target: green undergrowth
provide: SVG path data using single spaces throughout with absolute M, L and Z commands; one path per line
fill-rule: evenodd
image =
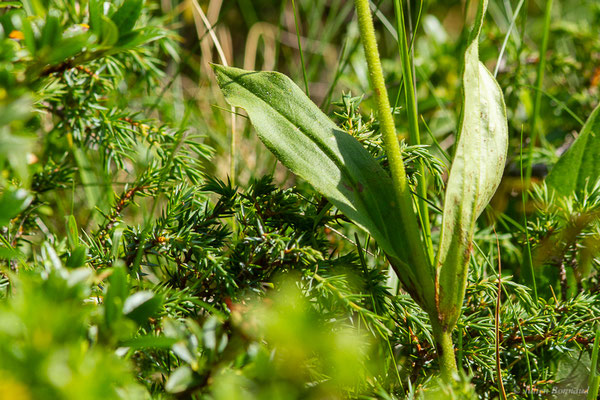
M 517 1 L 491 1 L 481 34 L 479 56 L 491 71 L 512 22 L 496 78 L 506 100 L 509 141 L 507 166 L 495 198 L 474 225 L 464 300 L 452 336 L 459 373 L 450 380 L 441 379 L 436 341 L 428 314 L 409 296 L 386 259 L 386 250 L 308 183 L 284 170 L 256 138 L 243 110 L 236 110 L 235 180 L 229 174 L 231 111 L 220 96 L 209 62 L 218 61 L 212 39 L 190 1 L 1 1 L 0 5 L 0 399 L 436 399 L 481 399 L 596 398 L 598 390 L 598 348 L 600 304 L 600 200 L 596 130 L 600 7 L 592 2 L 554 1 L 548 53 L 539 55 L 544 28 L 544 2 L 526 1 L 517 15 Z M 255 39 L 254 67 L 281 70 L 304 88 L 342 134 L 353 136 L 384 174 L 391 173 L 351 3 L 336 0 L 296 1 L 296 22 L 289 2 L 243 1 L 232 2 L 200 1 L 233 64 L 241 67 Z M 375 25 L 409 190 L 428 211 L 431 247 L 439 248 L 444 202 L 460 114 L 461 67 L 472 19 L 459 2 L 412 2 L 404 12 L 417 37 L 407 36 L 412 65 L 400 65 L 391 2 L 376 2 Z M 421 143 L 411 143 L 402 75 L 413 68 Z M 536 100 L 538 57 L 547 57 L 542 97 Z M 534 109 L 539 138 L 529 150 Z M 417 197 L 425 180 L 427 198 Z M 299 63 L 298 34 L 305 62 Z M 578 179 L 569 179 L 570 170 L 578 170 Z M 529 163 L 533 184 L 526 181 Z

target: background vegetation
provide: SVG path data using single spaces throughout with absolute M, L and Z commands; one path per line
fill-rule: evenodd
M 457 362 L 464 373 L 453 388 L 437 383 L 438 365 L 427 316 L 403 293 L 379 249 L 321 196 L 281 167 L 258 140 L 246 118 L 231 111 L 222 98 L 209 65 L 212 61 L 253 69 L 280 70 L 295 80 L 342 128 L 358 138 L 373 155 L 384 156 L 351 0 L 253 1 L 121 1 L 31 0 L 0 2 L 0 399 L 163 398 L 265 399 L 378 398 L 597 398 L 597 377 L 600 243 L 600 185 L 591 180 L 583 192 L 553 193 L 542 180 L 574 140 L 597 105 L 600 80 L 600 4 L 594 1 L 490 1 L 479 53 L 505 93 L 510 135 L 509 159 L 503 181 L 488 211 L 478 220 L 465 303 L 455 336 Z M 425 146 L 404 149 L 410 179 L 417 180 L 420 161 L 427 165 L 433 226 L 439 226 L 443 188 L 459 120 L 461 61 L 476 3 L 467 1 L 406 2 L 407 24 L 415 33 L 412 43 L 419 115 Z M 383 65 L 392 102 L 404 108 L 402 73 L 391 1 L 374 1 Z M 397 116 L 398 133 L 407 136 L 408 122 Z

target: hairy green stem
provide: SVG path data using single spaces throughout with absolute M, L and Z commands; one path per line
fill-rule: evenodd
M 396 199 L 404 225 L 404 229 L 408 232 L 419 232 L 419 230 L 411 193 L 403 162 L 400 146 L 396 132 L 395 125 L 388 96 L 376 40 L 371 11 L 369 7 L 369 0 L 355 0 L 355 4 L 358 20 L 361 39 L 363 45 L 368 66 L 369 74 L 376 102 L 384 145 L 390 167 Z M 409 248 L 414 257 L 413 261 L 418 264 L 414 266 L 421 286 L 420 288 L 425 295 L 423 300 L 428 301 L 427 308 L 434 309 L 433 297 L 435 292 L 433 285 L 433 270 L 425 252 L 425 248 L 419 235 L 407 236 Z
M 453 328 L 444 327 L 432 316 L 430 316 L 434 336 L 436 343 L 438 355 L 438 360 L 440 367 L 440 372 L 443 379 L 450 382 L 453 378 L 453 375 L 458 371 L 457 368 L 456 360 L 452 338 L 452 332 Z
M 419 227 L 407 178 L 387 92 L 376 41 L 371 11 L 368 0 L 354 0 L 358 18 L 360 34 L 364 49 L 379 116 L 383 140 L 390 167 L 396 197 L 404 225 L 407 232 L 418 232 Z M 421 305 L 429 315 L 438 350 L 439 360 L 442 377 L 449 381 L 457 370 L 452 337 L 452 330 L 454 326 L 449 326 L 441 321 L 436 307 L 433 268 L 426 253 L 426 249 L 419 234 L 407 235 L 409 247 L 413 254 L 414 269 L 419 279 L 419 288 L 404 288 L 412 293 L 416 290 L 420 291 L 425 297 Z M 412 91 L 412 83 L 405 81 L 406 92 Z

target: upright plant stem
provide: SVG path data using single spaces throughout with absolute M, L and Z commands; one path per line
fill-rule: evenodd
M 418 232 L 419 227 L 413 208 L 412 195 L 409 188 L 399 143 L 389 101 L 375 37 L 375 30 L 368 0 L 355 0 L 356 13 L 358 17 L 358 25 L 364 49 L 378 112 L 382 135 L 392 175 L 392 179 L 398 205 L 407 232 Z M 456 370 L 456 358 L 454 354 L 454 346 L 452 342 L 452 328 L 442 324 L 439 317 L 435 303 L 428 303 L 425 307 L 431 321 L 433 332 L 437 345 L 441 373 L 443 378 L 450 381 Z M 430 275 L 431 265 L 427 257 L 419 234 L 407 236 L 409 249 L 416 255 L 415 260 L 419 265 L 415 265 L 415 269 L 425 293 L 431 293 L 433 283 Z M 406 81 L 406 91 L 412 91 L 412 86 Z
M 306 95 L 310 97 L 309 85 L 308 84 L 308 79 L 306 71 L 305 63 L 301 40 L 300 29 L 296 8 L 294 0 L 292 0 L 292 5 L 294 17 L 296 32 L 297 39 L 300 56 L 304 82 Z
M 502 268 L 500 243 L 494 226 L 493 230 L 496 237 L 496 241 L 498 257 L 498 277 L 497 294 L 495 312 L 495 335 L 496 369 L 498 390 L 502 400 L 507 400 L 506 392 L 503 384 L 501 368 L 500 349 L 500 313 L 501 305 L 502 283 Z
M 453 374 L 457 372 L 456 360 L 452 338 L 452 330 L 445 329 L 437 320 L 437 318 L 430 317 L 432 325 L 433 334 L 436 342 L 438 354 L 438 361 L 440 365 L 440 372 L 443 379 L 450 382 L 453 378 Z
M 546 63 L 546 55 L 548 46 L 553 0 L 547 0 L 546 5 L 544 23 L 544 28 L 541 47 L 539 57 L 539 62 L 536 81 L 536 92 L 531 123 L 530 142 L 529 146 L 527 167 L 525 177 L 525 191 L 529 188 L 531 179 L 533 158 L 533 151 L 538 137 L 539 131 L 538 123 L 542 96 L 542 88 Z M 545 136 L 541 135 L 540 136 L 543 142 L 545 140 Z
M 355 0 L 355 4 L 357 12 L 361 39 L 363 45 L 368 66 L 371 83 L 373 87 L 385 148 L 389 163 L 397 199 L 402 210 L 406 207 L 412 208 L 410 193 L 409 188 L 398 139 L 396 133 L 395 125 L 392 114 L 382 69 L 375 36 L 375 32 L 368 0 Z
M 214 29 L 197 0 L 193 0 L 192 4 L 196 12 L 200 17 L 206 29 L 214 44 L 222 64 L 228 66 L 227 60 L 220 43 L 215 33 Z M 237 142 L 236 119 L 235 107 L 231 107 L 231 126 L 230 151 L 230 172 L 229 170 L 231 184 L 235 186 L 236 180 L 236 156 Z M 235 218 L 234 220 L 234 230 L 235 228 Z
M 598 364 L 600 336 L 600 327 L 597 328 L 592 352 L 591 361 L 590 375 L 588 381 L 588 394 L 587 399 L 590 400 L 597 399 L 598 395 L 598 391 L 600 384 L 600 378 L 598 374 L 597 368 Z
M 390 168 L 398 207 L 407 232 L 418 232 L 419 229 L 413 207 L 412 195 L 409 187 L 399 143 L 392 114 L 377 46 L 371 11 L 369 7 L 369 0 L 355 0 L 355 4 L 358 20 L 361 40 L 363 45 L 368 66 L 369 74 L 377 106 L 382 135 Z M 419 235 L 407 237 L 409 247 L 419 263 L 415 268 L 423 286 L 428 293 L 432 289 L 432 281 L 430 263 L 425 257 L 424 248 Z
M 526 252 L 524 255 L 525 259 L 523 265 L 524 276 L 533 290 L 534 300 L 538 301 L 537 287 L 533 262 L 531 243 L 529 239 L 528 222 L 526 211 L 528 181 L 524 181 L 523 168 L 523 131 L 521 128 L 520 153 L 520 172 L 521 184 L 523 188 L 522 194 L 523 218 L 524 220 L 523 229 L 526 239 Z
M 402 62 L 403 77 L 405 90 L 404 90 L 409 129 L 409 145 L 420 145 L 420 136 L 418 118 L 418 112 L 415 92 L 414 87 L 413 66 L 409 54 L 408 42 L 404 18 L 404 12 L 402 2 L 404 0 L 394 0 L 398 37 L 398 42 L 400 55 Z M 423 163 L 419 163 L 418 169 L 419 177 L 417 191 L 420 198 L 418 202 L 419 206 L 419 214 L 425 242 L 430 259 L 433 259 L 433 248 L 430 231 L 431 233 L 427 202 L 427 187 L 425 173 L 425 169 Z
M 402 156 L 389 101 L 377 46 L 371 11 L 368 0 L 355 0 L 361 39 L 364 49 L 378 111 L 383 140 L 390 167 L 397 203 L 407 232 L 418 232 L 418 225 L 416 216 L 413 209 L 413 202 L 403 162 Z M 434 299 L 425 300 L 434 302 L 424 305 L 431 321 L 434 335 L 437 342 L 441 372 L 444 379 L 450 380 L 453 374 L 457 370 L 451 334 L 451 329 L 444 328 L 440 322 Z M 427 258 L 420 235 L 416 234 L 407 236 L 409 249 L 416 255 L 415 260 L 419 265 L 415 265 L 416 272 L 425 293 L 433 294 L 433 285 L 431 273 L 431 264 Z M 412 91 L 412 87 L 407 82 L 406 91 Z

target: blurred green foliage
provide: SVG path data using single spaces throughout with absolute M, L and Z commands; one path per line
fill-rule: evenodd
M 116 355 L 113 349 L 95 343 L 92 321 L 98 307 L 92 303 L 84 304 L 84 300 L 90 296 L 90 284 L 91 270 L 85 269 L 65 270 L 61 265 L 47 265 L 44 276 L 38 273 L 22 272 L 19 277 L 12 280 L 10 301 L 3 301 L 0 307 L 0 362 L 2 399 L 139 399 L 147 398 L 145 390 L 135 379 L 127 362 Z
M 0 2 L 0 399 L 151 398 L 239 399 L 352 398 L 433 398 L 435 389 L 442 398 L 498 398 L 497 358 L 508 399 L 520 399 L 535 391 L 586 386 L 594 365 L 592 351 L 600 305 L 598 272 L 598 186 L 590 185 L 586 193 L 558 198 L 539 185 L 525 205 L 517 194 L 526 189 L 521 181 L 521 145 L 529 137 L 545 2 L 527 1 L 516 18 L 497 74 L 506 96 L 511 140 L 509 168 L 486 221 L 496 221 L 496 233 L 483 220 L 476 235 L 465 304 L 455 337 L 457 357 L 466 376 L 453 389 L 436 387 L 437 360 L 426 316 L 398 287 L 377 247 L 305 183 L 290 177 L 254 139 L 247 122 L 237 116 L 237 187 L 228 183 L 230 114 L 224 111 L 207 63 L 217 59 L 210 37 L 189 2 L 33 0 Z M 540 124 L 543 139 L 534 148 L 535 183 L 557 160 L 598 104 L 600 6 L 592 1 L 554 1 Z M 311 95 L 345 130 L 354 135 L 386 166 L 380 143 L 351 4 L 340 0 L 297 1 Z M 414 44 L 419 111 L 429 147 L 407 148 L 407 167 L 414 182 L 417 162 L 425 162 L 431 182 L 431 217 L 437 226 L 447 154 L 451 154 L 458 115 L 460 56 L 465 40 L 463 2 L 425 1 Z M 231 64 L 265 66 L 302 81 L 293 17 L 288 1 L 200 1 Z M 491 1 L 480 54 L 492 71 L 517 7 L 517 1 Z M 403 108 L 397 44 L 384 22 L 394 7 L 384 0 L 376 20 L 391 96 Z M 536 298 L 522 266 L 532 262 L 539 294 Z M 420 2 L 410 2 L 411 22 L 416 25 Z M 499 334 L 495 335 L 496 302 L 500 285 Z M 399 134 L 407 132 L 406 120 L 396 118 Z M 502 274 L 498 280 L 498 246 L 501 252 Z

